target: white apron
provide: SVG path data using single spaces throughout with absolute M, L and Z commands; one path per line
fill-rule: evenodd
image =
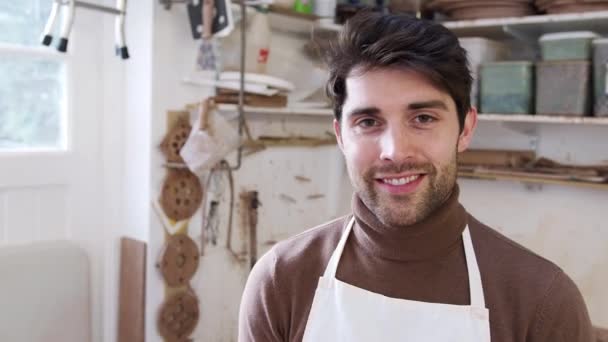
M 348 237 L 354 223 L 354 217 L 348 225 L 330 259 L 323 276 L 320 278 L 306 326 L 303 342 L 374 342 L 397 341 L 428 342 L 490 342 L 489 312 L 485 305 L 481 279 L 468 227 L 463 231 L 463 240 L 469 278 L 471 305 L 467 306 L 421 302 L 388 297 L 359 288 L 340 281 L 335 277 L 339 261 Z

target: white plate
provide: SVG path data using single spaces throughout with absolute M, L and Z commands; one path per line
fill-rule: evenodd
M 249 84 L 253 83 L 265 85 L 274 88 L 281 90 L 291 91 L 295 90 L 294 84 L 288 81 L 276 77 L 263 74 L 247 73 L 245 75 L 245 82 Z M 240 72 L 222 72 L 219 77 L 220 81 L 240 81 Z
M 208 86 L 238 91 L 240 90 L 240 82 L 236 81 L 218 81 L 211 79 L 200 77 L 187 77 L 183 79 L 184 83 L 202 86 Z M 268 96 L 272 96 L 278 94 L 280 90 L 269 88 L 267 85 L 251 83 L 246 83 L 244 89 L 245 92 L 248 93 Z

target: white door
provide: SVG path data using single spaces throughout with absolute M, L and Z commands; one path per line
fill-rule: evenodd
M 0 0 L 0 33 L 0 69 L 4 78 L 0 82 L 0 243 L 24 243 L 41 240 L 67 239 L 76 241 L 88 251 L 91 263 L 93 341 L 101 341 L 104 283 L 104 263 L 105 243 L 101 212 L 103 175 L 101 162 L 102 150 L 102 60 L 101 43 L 103 18 L 97 13 L 77 9 L 74 26 L 67 54 L 60 54 L 52 47 L 42 47 L 37 41 L 49 12 L 51 0 L 28 0 L 16 1 Z M 53 46 L 59 41 L 56 34 Z

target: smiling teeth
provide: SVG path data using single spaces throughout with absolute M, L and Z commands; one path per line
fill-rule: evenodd
M 383 179 L 383 182 L 388 184 L 397 186 L 398 185 L 403 185 L 407 184 L 416 180 L 421 176 L 417 175 L 414 175 L 409 177 L 401 178 L 387 179 Z

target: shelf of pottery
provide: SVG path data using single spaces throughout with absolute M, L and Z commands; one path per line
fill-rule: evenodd
M 591 3 L 563 0 L 558 1 L 544 0 L 494 1 L 434 0 L 423 3 L 417 14 L 440 22 L 455 33 L 468 54 L 475 82 L 471 94 L 471 101 L 480 111 L 479 121 L 483 123 L 496 123 L 500 125 L 484 126 L 485 138 L 480 138 L 484 149 L 473 153 L 489 154 L 493 158 L 513 151 L 505 151 L 514 140 L 497 134 L 506 134 L 500 127 L 515 131 L 517 146 L 526 145 L 525 152 L 533 155 L 530 162 L 519 165 L 486 165 L 487 158 L 460 168 L 460 177 L 491 179 L 517 180 L 532 183 L 544 183 L 570 185 L 606 189 L 606 166 L 562 165 L 551 160 L 548 167 L 542 164 L 548 160 L 541 157 L 543 153 L 559 151 L 558 146 L 549 146 L 555 137 L 544 137 L 543 149 L 538 147 L 542 133 L 563 131 L 543 128 L 548 125 L 568 126 L 569 133 L 573 125 L 580 126 L 574 135 L 585 136 L 586 126 L 594 132 L 608 125 L 608 91 L 606 83 L 606 65 L 608 58 L 608 23 L 608 2 L 600 1 Z M 341 30 L 344 17 L 318 19 L 313 28 L 312 37 L 331 37 Z
M 608 41 L 602 37 L 608 34 L 608 1 L 597 1 L 590 3 L 577 1 L 525 0 L 495 3 L 497 1 L 434 0 L 423 3 L 424 14 L 440 21 L 460 38 L 462 45 L 468 52 L 475 81 L 471 95 L 473 104 L 479 108 L 481 121 L 518 122 L 529 124 L 565 124 L 608 125 L 608 100 L 606 80 L 606 63 L 608 59 Z M 342 27 L 335 18 L 318 19 L 313 29 L 313 36 L 329 31 L 340 31 Z

